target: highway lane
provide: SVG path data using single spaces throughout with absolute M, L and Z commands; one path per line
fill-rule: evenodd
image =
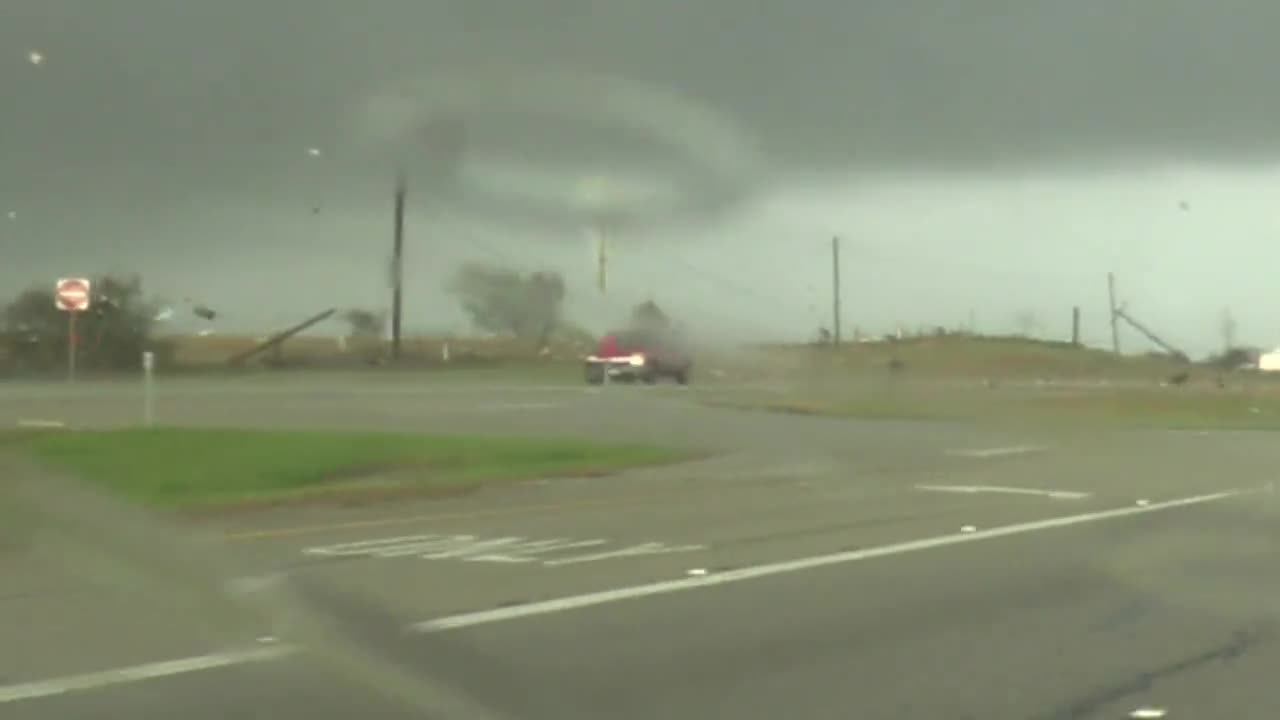
M 495 675 L 520 674 L 520 691 L 504 705 L 529 717 L 962 717 L 985 718 L 1118 717 L 1139 706 L 1168 707 L 1180 717 L 1266 717 L 1277 698 L 1264 669 L 1278 657 L 1273 643 L 1275 572 L 1256 574 L 1266 554 L 1258 552 L 1226 573 L 1215 571 L 1223 543 L 1260 522 L 1246 507 L 1194 509 L 1175 515 L 962 547 L 765 579 L 749 585 L 729 586 L 468 629 L 466 637 L 474 651 L 495 660 Z M 1187 554 L 1188 538 L 1209 544 L 1194 555 Z M 1185 551 L 1171 557 L 1160 551 L 1166 543 Z M 1211 694 L 1196 697 L 1185 684 Z
M 1140 707 L 1168 708 L 1171 717 L 1270 717 L 1277 697 L 1270 671 L 1279 657 L 1275 641 L 1274 510 L 1251 499 L 1224 501 L 874 558 L 486 624 L 426 635 L 401 634 L 395 621 L 376 611 L 345 610 L 354 643 L 364 642 L 517 718 L 881 717 L 1038 718 L 1119 718 Z M 411 717 L 391 704 L 300 659 L 213 671 L 9 706 L 7 718 L 154 717 L 180 713 L 187 717 Z
M 267 522 L 260 533 L 236 527 L 230 536 L 240 555 L 263 571 L 285 566 L 342 587 L 353 587 L 368 602 L 407 619 L 495 607 L 686 575 L 691 570 L 719 571 L 852 548 L 871 547 L 946 534 L 1162 501 L 1259 483 L 1205 472 L 1209 464 L 1192 462 L 1202 451 L 1190 445 L 1155 455 L 1140 445 L 1127 457 L 1111 446 L 1110 452 L 1082 453 L 1069 448 L 987 460 L 949 458 L 946 470 L 843 474 L 839 469 L 811 467 L 809 473 L 771 474 L 766 465 L 736 475 L 672 476 L 663 482 L 616 478 L 532 487 L 503 503 L 498 495 L 392 510 L 364 509 L 344 517 L 292 526 Z M 933 487 L 981 490 L 977 492 L 934 492 Z M 920 485 L 945 479 L 948 485 Z
M 1105 638 L 1095 651 L 1126 658 L 1117 668 L 1170 657 L 1166 646 L 1189 652 L 1218 636 L 1157 640 L 1183 622 L 1227 631 L 1266 614 L 1255 599 L 1270 591 L 1268 502 L 1231 501 L 1231 510 L 1198 507 L 1010 538 L 765 578 L 728 586 L 480 627 L 408 642 L 395 630 L 407 622 L 687 576 L 695 568 L 722 573 L 769 563 L 955 533 L 963 525 L 984 528 L 1266 483 L 1277 454 L 1266 434 L 1099 433 L 990 430 L 934 424 L 860 423 L 706 410 L 657 393 L 586 394 L 576 387 L 538 390 L 557 404 L 529 418 L 503 411 L 496 422 L 460 420 L 457 410 L 399 393 L 364 401 L 307 391 L 294 400 L 204 392 L 171 410 L 182 422 L 205 423 L 252 414 L 261 425 L 293 425 L 305 421 L 342 426 L 475 427 L 476 431 L 513 432 L 550 425 L 605 437 L 634 439 L 642 433 L 730 450 L 728 455 L 698 466 L 606 479 L 533 484 L 432 505 L 312 510 L 227 523 L 231 534 L 266 534 L 233 546 L 243 572 L 297 565 L 303 549 L 409 535 L 608 540 L 607 551 L 655 541 L 706 549 L 618 558 L 553 567 L 413 558 L 327 557 L 303 566 L 302 579 L 348 595 L 368 611 L 353 625 L 381 651 L 403 653 L 422 667 L 470 668 L 462 684 L 511 707 L 529 700 L 528 717 L 585 717 L 615 695 L 623 700 L 609 717 L 702 717 L 721 714 L 714 694 L 737 673 L 749 686 L 722 706 L 751 717 L 777 711 L 793 687 L 846 703 L 839 714 L 809 713 L 823 706 L 797 704 L 790 715 L 848 718 L 847 687 L 834 677 L 841 662 L 856 670 L 868 717 L 882 717 L 902 689 L 868 669 L 879 652 L 887 668 L 904 657 L 892 649 L 892 630 L 926 656 L 972 657 L 966 688 L 1059 644 L 1072 648 L 1079 596 L 1120 618 L 1155 594 L 1178 611 L 1130 638 L 1137 651 Z M 255 709 L 267 716 L 350 717 L 368 697 L 295 660 L 227 668 L 8 706 L 32 717 L 103 717 L 105 712 L 229 716 Z M 130 609 L 119 595 L 114 604 L 43 602 L 23 621 L 30 635 L 11 634 L 4 647 L 39 647 L 38 662 L 8 654 L 0 685 L 243 646 L 268 630 L 245 627 L 243 636 L 211 638 L 158 597 Z M 696 623 L 665 623 L 663 613 L 727 626 L 781 652 L 777 665 L 747 660 L 738 672 L 729 656 L 748 652 L 719 636 L 703 638 Z M 1054 708 L 1096 690 L 1092 674 L 1079 680 L 1062 666 L 1083 662 L 1078 654 L 1050 662 L 1045 672 L 1066 677 L 1061 692 L 1021 679 L 1033 704 Z M 920 491 L 921 484 L 1077 491 L 1089 496 L 1068 502 L 1036 495 Z M 469 389 L 452 393 L 462 407 L 474 407 L 512 393 Z M 936 643 L 911 635 L 909 617 L 894 608 L 914 608 L 923 627 L 940 627 Z M 979 705 L 975 717 L 1033 717 L 1017 706 Z M 117 398 L 102 402 L 102 422 L 128 422 Z M 973 656 L 985 633 L 1020 635 Z M 948 687 L 933 693 L 943 702 L 979 702 Z M 880 644 L 855 642 L 843 625 L 865 628 Z M 1042 629 L 1031 633 L 1027 605 L 1041 608 Z M 1219 551 L 1232 560 L 1226 579 L 1214 569 Z M 648 702 L 626 693 L 628 681 L 648 688 Z M 822 643 L 825 636 L 848 638 L 846 653 Z M 1062 601 L 1037 586 L 1071 589 Z M 42 411 L 68 406 L 37 396 Z M 925 663 L 928 678 L 941 680 L 943 668 Z M 876 636 L 880 615 L 897 619 Z M 813 643 L 815 660 L 804 660 L 803 644 Z M 706 691 L 685 686 L 706 675 Z
M 447 383 L 406 376 L 372 383 L 291 381 L 271 382 L 259 379 L 173 380 L 156 385 L 155 415 L 159 423 L 264 427 L 358 428 L 408 431 L 554 435 L 674 444 L 724 450 L 749 449 L 798 452 L 863 450 L 867 461 L 895 448 L 900 456 L 937 443 L 991 445 L 996 437 L 1008 442 L 1009 431 L 993 432 L 960 426 L 894 422 L 861 423 L 851 426 L 848 421 L 719 410 L 697 404 L 696 397 L 718 393 L 721 385 L 688 390 L 668 386 L 589 388 L 578 385 L 495 385 Z M 137 425 L 143 416 L 140 384 L 88 383 L 78 386 L 16 384 L 0 385 L 0 423 L 15 425 L 25 421 L 60 421 L 74 427 Z
M 603 583 L 678 576 L 688 568 L 677 561 L 720 567 L 764 557 L 779 557 L 829 548 L 832 543 L 864 542 L 956 527 L 970 521 L 994 522 L 995 508 L 989 499 L 950 495 L 923 495 L 895 489 L 891 477 L 847 478 L 820 466 L 798 475 L 794 465 L 773 466 L 728 457 L 681 468 L 640 471 L 633 476 L 530 484 L 456 500 L 385 505 L 338 511 L 323 507 L 207 518 L 197 526 L 206 536 L 226 533 L 240 576 L 304 569 L 339 586 L 358 587 L 386 611 L 396 610 L 409 620 L 416 614 L 437 614 L 602 587 Z M 3 564 L 12 581 L 4 594 L 6 646 L 36 649 L 0 661 L 0 673 L 9 683 L 196 653 L 230 640 L 248 641 L 270 630 L 257 625 L 227 637 L 214 637 L 170 606 L 162 585 L 155 594 L 130 594 L 128 581 L 104 588 L 77 574 L 77 566 L 66 567 L 66 549 L 35 544 L 32 554 Z M 438 553 L 462 561 L 480 554 L 517 555 L 517 560 L 462 564 L 457 567 L 415 567 L 411 557 L 428 549 L 404 546 L 425 541 Z M 1001 508 L 1004 517 L 1020 519 L 1055 509 L 1016 496 Z M 363 563 L 350 561 L 389 555 L 400 560 Z
M 514 600 L 500 592 L 516 590 L 518 600 L 531 601 L 573 592 L 587 592 L 601 587 L 624 586 L 647 580 L 680 577 L 691 566 L 693 557 L 660 556 L 631 564 L 622 563 L 573 568 L 569 574 L 495 572 L 494 566 L 466 565 L 428 567 L 425 563 L 411 559 L 378 561 L 370 560 L 319 566 L 323 571 L 309 575 L 310 580 L 319 580 L 328 587 L 354 591 L 358 600 L 374 610 L 381 623 L 392 627 L 414 617 L 413 613 L 440 613 L 508 604 Z M 770 503 L 765 503 L 754 513 L 743 513 L 737 532 L 749 528 L 764 534 L 766 541 L 754 547 L 728 547 L 718 562 L 699 558 L 697 564 L 708 566 L 711 572 L 726 572 L 737 565 L 781 560 L 852 545 L 864 546 L 924 536 L 939 527 L 930 520 L 922 526 L 903 521 L 883 523 L 887 515 L 907 504 L 938 503 L 933 509 L 962 512 L 966 518 L 975 519 L 983 528 L 1010 521 L 1058 515 L 1063 512 L 1086 510 L 1124 502 L 1125 498 L 1118 494 L 1085 504 L 1056 502 L 1028 503 L 1036 498 L 1003 498 L 988 504 L 974 497 L 934 496 L 910 501 L 905 494 L 893 505 L 885 498 L 857 509 L 845 508 L 848 522 L 822 533 L 823 518 L 799 504 L 801 512 L 776 515 L 773 526 L 763 525 Z M 1225 546 L 1225 551 L 1240 550 L 1241 537 L 1250 541 L 1248 559 L 1258 561 L 1259 538 L 1240 533 L 1241 528 L 1257 531 L 1257 523 L 1240 522 L 1251 517 L 1247 512 L 1218 526 L 1218 520 L 1194 532 L 1148 534 L 1142 529 L 1125 534 L 1100 526 L 1106 537 L 1101 548 L 1086 542 L 1080 552 L 1093 556 L 1091 571 L 1112 575 L 1111 583 L 1138 584 L 1144 591 L 1164 581 L 1171 565 L 1177 570 L 1204 553 L 1203 547 L 1222 547 L 1219 536 L 1225 527 L 1227 538 L 1235 538 L 1235 547 Z M 976 562 L 963 556 L 947 573 L 948 583 L 961 582 L 976 570 L 1002 568 L 1013 576 L 1021 575 L 1017 553 L 1023 552 L 1037 572 L 1054 575 L 1052 560 L 1062 553 L 1034 547 L 999 559 Z M 217 690 L 216 712 L 238 712 L 239 708 L 230 698 L 267 698 L 272 703 L 285 702 L 274 694 L 278 688 L 263 688 L 258 666 L 211 672 L 214 677 L 237 678 L 230 687 Z M 961 590 L 946 584 L 921 583 L 913 571 L 903 575 L 882 576 L 875 570 L 861 582 L 872 588 L 900 586 L 905 595 L 888 604 L 911 603 L 915 594 L 947 594 Z M 312 671 L 295 668 L 271 671 L 270 682 L 293 688 L 287 706 L 297 708 L 301 698 L 323 697 L 326 690 L 321 690 Z M 1185 584 L 1177 591 L 1182 605 L 1210 607 L 1234 615 L 1239 608 L 1222 606 L 1221 599 L 1234 597 L 1238 589 L 1228 588 L 1219 593 L 1190 592 Z M 208 689 L 204 679 L 182 678 L 147 683 L 155 692 L 142 704 L 159 708 L 172 687 Z M 130 708 L 140 701 L 128 688 L 115 688 L 92 694 L 100 700 L 92 707 Z M 53 708 L 60 716 L 75 716 L 75 698 L 39 702 Z M 1006 471 L 1020 471 L 1017 464 L 988 464 L 987 474 L 999 480 Z M 864 590 L 845 593 L 845 601 L 859 608 Z M 326 709 L 350 707 L 351 698 L 344 694 L 344 703 L 322 702 Z M 743 510 L 751 504 L 728 504 L 724 518 Z M 585 517 L 576 512 L 564 520 L 576 527 Z M 1248 571 L 1249 577 L 1266 578 L 1265 566 Z M 772 623 L 774 615 L 765 613 L 751 624 Z M 412 603 L 396 603 L 395 597 L 415 599 Z M 735 526 L 725 523 L 720 532 L 735 530 Z M 806 587 L 796 592 L 802 596 L 814 590 Z M 992 582 L 979 576 L 973 581 L 985 584 Z M 1249 511 L 1257 511 L 1261 504 L 1252 502 Z M 1177 559 L 1172 564 L 1163 558 L 1171 554 Z M 939 549 L 932 552 L 949 553 L 959 550 Z M 1212 566 L 1200 558 L 1201 569 Z M 1018 543 L 1021 539 L 991 541 Z M 1083 533 L 1085 529 L 1056 532 Z M 1245 574 L 1236 570 L 1235 581 Z M 583 629 L 594 637 L 595 629 Z M 249 683 L 251 687 L 241 687 L 235 683 Z M 419 569 L 406 564 L 419 562 Z M 653 712 L 668 712 L 664 706 Z M 789 531 L 802 530 L 800 537 Z M 541 622 L 537 618 L 519 622 Z M 750 586 L 740 590 L 750 594 Z M 962 604 L 957 611 L 967 612 Z M 859 521 L 871 522 L 870 528 Z M 809 614 L 801 608 L 795 612 Z

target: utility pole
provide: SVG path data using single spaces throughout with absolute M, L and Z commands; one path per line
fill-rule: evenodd
M 840 266 L 840 240 L 839 236 L 833 236 L 832 243 L 833 307 L 833 342 L 835 346 L 840 346 L 842 334 L 841 327 L 841 289 Z
M 594 229 L 596 244 L 597 276 L 597 285 L 599 292 L 603 295 L 607 293 L 608 281 L 608 245 L 607 238 L 602 224 L 597 224 Z
M 1224 354 L 1232 351 L 1236 345 L 1236 331 L 1237 327 L 1236 322 L 1230 309 L 1226 308 L 1222 311 L 1221 324 L 1221 328 L 1223 343 L 1223 350 Z
M 1081 343 L 1080 330 L 1080 323 L 1081 315 L 1079 306 L 1073 306 L 1072 311 L 1072 323 L 1071 344 L 1078 347 Z
M 402 322 L 402 302 L 404 223 L 406 192 L 406 176 L 402 172 L 397 175 L 395 191 L 394 214 L 394 228 L 392 262 L 392 344 L 391 353 L 393 360 L 399 360 L 401 356 Z
M 1113 351 L 1116 355 L 1120 353 L 1120 347 L 1118 327 L 1118 311 L 1116 301 L 1115 281 L 1114 274 L 1109 272 L 1107 275 L 1109 299 L 1109 315 L 1112 339 Z
M 1124 321 L 1170 355 L 1176 358 L 1186 359 L 1187 355 L 1157 335 L 1150 329 L 1135 319 L 1123 309 L 1116 309 L 1116 316 Z

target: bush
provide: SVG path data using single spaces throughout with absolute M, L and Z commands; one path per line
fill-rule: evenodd
M 1233 370 L 1256 366 L 1261 352 L 1255 348 L 1233 347 L 1213 355 L 1206 359 L 1206 364 L 1212 367 L 1224 370 Z

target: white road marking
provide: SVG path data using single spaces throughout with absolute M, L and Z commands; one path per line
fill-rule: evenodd
M 27 428 L 59 429 L 67 427 L 65 422 L 56 420 L 30 419 L 19 419 L 16 423 L 18 427 Z
M 488 562 L 523 563 L 537 560 L 535 555 L 573 549 L 598 546 L 608 542 L 603 539 L 595 539 L 576 541 L 563 538 L 557 538 L 552 540 L 536 541 L 524 543 L 501 553 L 483 555 L 468 559 L 473 561 Z
M 302 552 L 308 555 L 345 557 L 360 556 L 383 558 L 414 556 L 429 560 L 454 559 L 469 562 L 524 563 L 541 560 L 535 556 L 606 545 L 611 541 L 599 538 L 577 540 L 563 537 L 546 540 L 531 540 L 518 536 L 509 536 L 487 539 L 471 535 L 412 535 L 352 542 L 334 545 L 305 548 Z M 657 554 L 703 548 L 703 546 L 669 546 L 659 543 L 650 543 L 644 545 L 558 560 L 546 560 L 540 563 L 547 566 L 650 554 Z
M 470 556 L 489 553 L 489 551 L 516 544 L 524 541 L 524 537 L 505 537 L 483 540 L 476 539 L 472 536 L 467 536 L 464 541 L 434 552 L 424 553 L 419 556 L 424 559 L 439 559 L 456 558 L 471 559 Z
M 295 652 L 293 648 L 281 645 L 242 651 L 224 652 L 166 661 L 138 665 L 52 679 L 5 686 L 0 686 L 0 704 L 56 696 L 72 692 L 91 690 L 129 683 L 282 658 Z
M 350 556 L 371 555 L 379 557 L 394 557 L 400 555 L 410 555 L 418 553 L 431 542 L 438 540 L 440 536 L 430 535 L 415 535 L 350 542 L 327 546 L 309 547 L 301 551 L 307 555 L 334 556 Z
M 948 455 L 981 459 L 1041 452 L 1047 450 L 1047 446 L 1029 445 L 971 449 L 947 450 Z
M 1092 493 L 1075 491 L 1051 490 L 997 486 L 953 485 L 915 485 L 916 489 L 924 491 L 960 493 L 994 493 L 1019 494 L 1043 496 L 1055 499 L 1084 499 L 1090 497 Z
M 707 549 L 704 545 L 669 546 L 656 542 L 648 542 L 640 545 L 597 553 L 545 561 L 543 564 L 547 566 L 558 566 L 627 557 L 697 551 Z
M 418 632 L 435 632 L 540 615 L 555 613 L 627 600 L 707 587 L 936 548 L 1138 515 L 1211 502 L 1242 495 L 1242 491 L 1234 490 L 1166 501 L 1142 507 L 1132 506 L 998 527 L 962 534 L 951 534 L 894 544 L 736 569 L 699 577 L 690 577 L 506 607 L 442 617 L 413 624 L 409 628 Z

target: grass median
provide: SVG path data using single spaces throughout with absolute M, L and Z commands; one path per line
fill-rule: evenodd
M 71 472 L 130 499 L 155 506 L 180 507 L 207 507 L 278 503 L 305 500 L 353 500 L 413 494 L 446 494 L 466 491 L 486 484 L 548 477 L 604 475 L 628 469 L 676 462 L 690 458 L 689 452 L 641 445 L 607 445 L 568 440 L 364 433 L 222 429 L 133 429 L 95 432 L 70 431 L 6 435 L 0 445 L 22 450 L 41 463 Z

